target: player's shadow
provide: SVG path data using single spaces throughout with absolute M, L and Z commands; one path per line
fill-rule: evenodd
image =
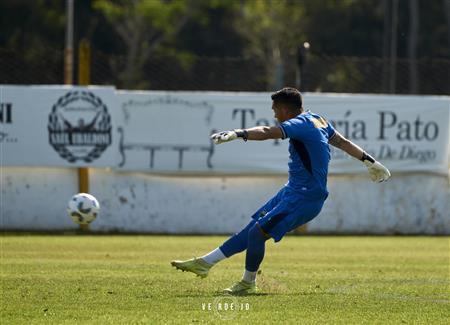
M 190 298 L 194 297 L 199 298 L 222 297 L 245 297 L 258 296 L 262 296 L 277 295 L 277 293 L 272 293 L 260 292 L 252 294 L 244 295 L 232 295 L 218 291 L 217 291 L 210 294 L 199 294 L 187 293 L 174 295 L 174 297 L 181 298 L 190 297 Z
M 216 297 L 220 296 L 225 297 L 242 297 L 257 296 L 261 296 L 274 295 L 271 293 L 263 292 L 259 292 L 251 294 L 237 295 L 233 295 L 221 292 L 222 291 L 217 291 L 213 293 L 212 296 Z
M 303 296 L 331 295 L 338 294 L 340 293 L 335 293 L 324 291 L 309 291 L 287 292 L 274 291 L 272 292 L 258 292 L 253 294 L 243 295 L 232 295 L 219 290 L 211 293 L 195 294 L 191 292 L 187 292 L 183 294 L 178 294 L 174 296 L 179 298 L 188 297 L 196 297 L 200 298 L 217 297 L 239 297 L 260 296 L 296 296 L 294 297 Z

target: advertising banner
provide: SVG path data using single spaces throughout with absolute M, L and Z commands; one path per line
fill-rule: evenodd
M 214 146 L 209 135 L 219 131 L 263 125 L 276 125 L 269 93 L 126 91 L 117 91 L 112 87 L 34 86 L 0 86 L 0 162 L 2 166 L 55 166 L 78 167 L 85 166 L 117 168 L 123 170 L 164 173 L 247 174 L 278 174 L 287 172 L 289 140 L 275 140 L 244 142 L 240 140 Z M 377 158 L 393 172 L 426 172 L 449 174 L 449 148 L 450 98 L 443 96 L 411 96 L 332 94 L 304 94 L 304 108 L 321 115 L 341 133 Z M 347 174 L 365 172 L 365 166 L 338 149 L 331 147 L 330 173 Z
M 141 92 L 119 91 L 117 95 L 123 118 L 120 128 L 119 167 L 124 170 L 138 170 L 166 172 L 253 173 L 287 173 L 288 153 L 288 140 L 273 140 L 254 142 L 235 141 L 217 146 L 213 145 L 209 138 L 213 132 L 262 125 L 277 125 L 272 113 L 270 93 L 168 92 Z M 359 145 L 382 162 L 393 172 L 429 172 L 448 174 L 450 101 L 448 97 L 426 96 L 412 96 L 333 94 L 304 94 L 304 107 L 323 116 L 343 135 Z M 332 160 L 330 166 L 330 173 L 343 173 L 348 174 L 364 172 L 365 168 L 361 163 L 338 149 L 331 147 Z
M 0 86 L 0 128 L 1 166 L 60 166 L 75 167 L 86 166 L 109 167 L 114 166 L 117 161 L 117 141 L 115 121 L 117 112 L 115 98 L 115 89 L 111 87 L 87 87 L 57 86 Z

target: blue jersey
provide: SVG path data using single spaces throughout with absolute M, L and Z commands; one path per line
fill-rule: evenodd
M 308 196 L 317 198 L 322 197 L 328 197 L 327 184 L 328 167 L 330 159 L 330 151 L 328 143 L 329 139 L 334 136 L 335 131 L 331 124 L 327 122 L 324 118 L 317 114 L 308 111 L 299 115 L 280 124 L 280 127 L 283 133 L 283 138 L 289 138 L 289 146 L 290 160 L 288 164 L 289 168 L 289 179 L 287 186 Z

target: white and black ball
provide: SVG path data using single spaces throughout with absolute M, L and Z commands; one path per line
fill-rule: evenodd
M 85 193 L 78 193 L 71 198 L 68 203 L 67 211 L 69 215 L 76 224 L 85 225 L 90 223 L 96 219 L 98 215 L 100 210 L 100 206 L 98 201 L 93 195 Z

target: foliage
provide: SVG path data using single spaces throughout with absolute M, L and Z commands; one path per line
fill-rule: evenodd
M 172 36 L 177 34 L 179 31 L 193 15 L 195 10 L 194 2 L 179 0 L 172 1 L 154 0 L 114 1 L 104 0 L 96 0 L 93 4 L 94 9 L 101 11 L 120 37 L 126 48 L 126 58 L 123 66 L 118 67 L 125 88 L 146 88 L 149 86 L 145 81 L 142 71 L 145 64 L 150 58 L 151 54 L 163 43 Z
M 304 7 L 299 6 L 297 2 L 288 0 L 279 0 L 277 1 L 244 1 L 240 9 L 240 15 L 236 18 L 235 27 L 246 39 L 248 44 L 244 52 L 246 56 L 254 57 L 266 62 L 267 74 L 272 77 L 270 84 L 275 88 L 275 83 L 276 69 L 280 69 L 280 67 L 288 55 L 293 55 L 300 44 L 307 38 L 304 29 L 306 21 Z
M 176 60 L 185 72 L 191 71 L 195 56 L 253 58 L 266 64 L 263 74 L 269 89 L 274 86 L 277 74 L 284 81 L 279 72 L 295 69 L 297 47 L 307 40 L 311 45 L 311 52 L 315 55 L 372 57 L 381 58 L 383 54 L 383 32 L 389 11 L 384 10 L 393 2 L 386 0 L 328 0 L 308 1 L 286 0 L 120 0 L 75 0 L 76 42 L 83 37 L 90 39 L 93 50 L 108 56 L 109 64 L 120 81 L 117 85 L 122 88 L 149 88 L 147 65 L 155 58 Z M 65 27 L 65 1 L 49 0 L 2 0 L 0 4 L 0 61 L 3 52 L 7 52 L 7 58 L 16 57 L 16 62 L 7 73 L 33 75 L 35 70 L 46 70 L 53 73 L 57 69 L 62 69 L 62 51 L 64 47 Z M 419 1 L 419 31 L 417 41 L 417 58 L 447 59 L 450 55 L 450 27 L 449 0 Z M 410 20 L 409 9 L 411 2 L 400 0 L 397 36 L 398 40 L 397 53 L 399 58 L 407 58 Z M 338 70 L 328 71 L 322 80 L 326 83 L 331 82 L 343 90 L 348 83 L 364 82 L 361 78 L 354 78 L 346 72 L 353 69 L 337 67 Z M 421 80 L 421 87 L 427 88 L 428 80 Z M 40 79 L 45 80 L 45 75 L 41 74 Z M 324 88 L 322 83 L 317 89 Z
M 46 65 L 60 66 L 62 69 L 62 56 L 60 52 L 64 47 L 64 17 L 62 14 L 64 11 L 64 3 L 58 0 L 40 0 L 34 1 L 18 0 L 1 0 L 0 5 L 0 49 L 15 53 L 20 59 L 20 74 L 32 74 L 36 71 L 35 67 L 42 67 Z

